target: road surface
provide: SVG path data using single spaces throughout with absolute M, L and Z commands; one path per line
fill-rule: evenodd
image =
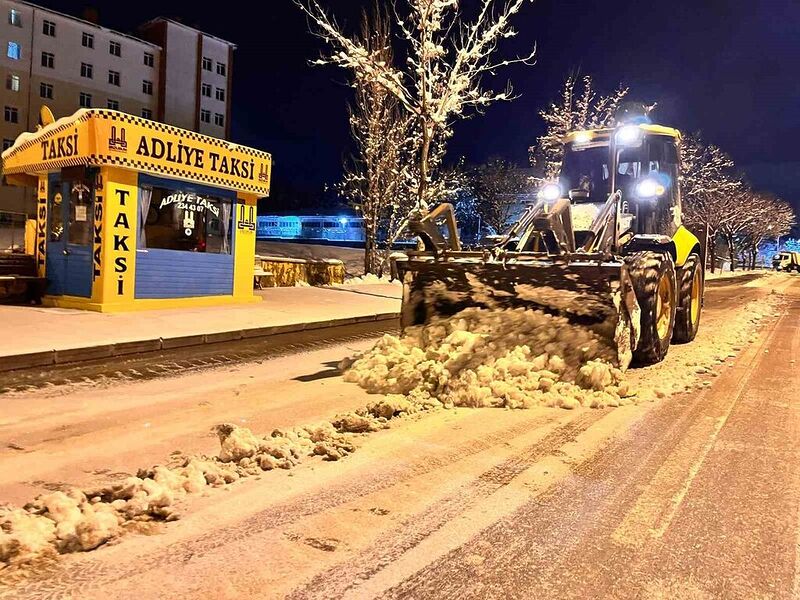
M 800 278 L 783 275 L 759 279 L 720 280 L 709 284 L 701 333 L 696 343 L 672 348 L 664 365 L 631 371 L 630 378 L 654 399 L 615 409 L 444 410 L 395 422 L 390 429 L 361 437 L 357 452 L 336 463 L 311 460 L 290 471 L 273 471 L 186 499 L 179 522 L 161 524 L 144 535 L 129 534 L 90 553 L 66 555 L 0 584 L 0 597 L 19 598 L 654 598 L 800 598 L 800 418 Z M 266 433 L 274 427 L 312 422 L 374 399 L 341 379 L 334 365 L 343 357 L 371 345 L 369 338 L 262 361 L 172 373 L 141 381 L 115 380 L 6 393 L 0 431 L 0 498 L 19 504 L 46 490 L 95 483 L 162 461 L 173 451 L 213 453 L 217 442 L 209 427 L 226 420 Z

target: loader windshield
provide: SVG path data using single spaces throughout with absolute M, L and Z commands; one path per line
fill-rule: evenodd
M 604 203 L 611 192 L 609 178 L 609 148 L 607 144 L 581 145 L 571 144 L 566 147 L 559 181 L 561 188 L 566 192 L 572 192 L 571 197 L 574 203 Z M 643 160 L 644 146 L 620 149 L 617 153 L 616 166 L 615 187 L 623 192 L 624 199 L 632 197 L 634 187 L 637 181 L 647 170 L 646 155 Z
M 609 172 L 608 165 L 609 149 L 607 144 L 582 145 L 570 144 L 566 146 L 559 181 L 562 190 L 582 192 L 573 196 L 576 202 L 604 202 L 610 193 Z

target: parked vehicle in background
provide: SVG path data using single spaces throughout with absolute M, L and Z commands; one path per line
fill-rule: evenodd
M 800 252 L 784 251 L 773 256 L 772 264 L 774 269 L 778 271 L 794 271 L 800 273 Z
M 271 239 L 280 240 L 317 240 L 363 242 L 365 238 L 363 221 L 363 217 L 345 216 L 322 216 L 318 215 L 308 216 L 285 216 L 269 215 L 267 216 L 259 216 L 257 220 L 257 238 L 267 240 Z

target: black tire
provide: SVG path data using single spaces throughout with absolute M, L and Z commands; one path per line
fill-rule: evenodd
M 666 252 L 642 251 L 631 255 L 626 258 L 635 294 L 641 310 L 639 343 L 633 354 L 633 362 L 642 365 L 653 364 L 661 361 L 666 356 L 672 337 L 675 323 L 676 301 L 676 278 L 674 262 L 671 256 Z M 665 308 L 662 298 L 668 300 Z
M 704 276 L 700 257 L 693 253 L 687 259 L 684 265 L 679 271 L 678 292 L 678 298 L 676 312 L 676 319 L 672 342 L 685 343 L 693 341 L 698 331 L 701 316 L 704 281 Z M 696 297 L 697 303 L 692 311 L 693 301 Z M 695 292 L 697 296 L 693 296 Z

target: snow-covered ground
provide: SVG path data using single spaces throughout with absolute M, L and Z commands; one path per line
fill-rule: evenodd
M 459 409 L 449 410 L 432 405 L 425 407 L 398 396 L 371 395 L 339 378 L 333 365 L 342 358 L 369 351 L 373 342 L 361 342 L 246 366 L 206 371 L 164 380 L 125 383 L 98 389 L 64 388 L 5 396 L 2 432 L 9 445 L 0 450 L 0 497 L 21 505 L 38 491 L 49 490 L 24 512 L 6 511 L 2 547 L 7 556 L 19 554 L 21 536 L 45 542 L 21 550 L 35 554 L 41 549 L 87 549 L 132 527 L 132 523 L 154 523 L 153 519 L 190 517 L 194 507 L 214 504 L 207 487 L 229 487 L 225 480 L 259 480 L 264 469 L 308 463 L 293 489 L 345 476 L 357 465 L 383 469 L 387 456 L 394 456 L 399 443 L 409 443 L 420 452 L 419 437 L 436 430 L 440 449 L 457 443 L 463 434 L 447 424 L 471 422 L 482 429 L 494 429 L 497 424 L 526 423 L 526 431 L 536 434 L 531 420 L 559 421 L 559 414 L 583 414 L 584 408 L 572 413 L 534 406 L 519 418 L 491 409 L 472 418 Z M 796 280 L 789 275 L 776 275 L 736 293 L 709 293 L 700 333 L 695 343 L 673 347 L 664 363 L 627 372 L 626 379 L 639 393 L 631 398 L 635 404 L 606 421 L 610 426 L 591 435 L 594 445 L 655 403 L 649 401 L 710 385 L 714 375 L 757 335 L 757 325 L 776 310 L 784 290 Z M 459 334 L 454 338 L 445 330 L 428 339 L 435 355 L 438 351 L 456 374 L 478 367 L 469 362 L 471 351 L 452 354 L 445 346 L 474 343 L 473 337 Z M 366 446 L 366 457 L 323 467 L 312 455 L 334 460 Z M 267 484 L 266 494 L 285 497 L 286 477 L 268 472 L 263 478 L 280 477 L 281 485 Z M 185 536 L 209 526 L 207 510 L 203 519 L 193 519 L 179 531 Z M 391 443 L 360 433 L 383 429 L 388 423 L 396 432 Z M 314 533 L 303 534 L 320 546 L 333 522 Z M 223 521 L 248 511 L 251 503 L 243 503 Z M 546 364 L 555 373 L 565 370 L 550 356 Z M 75 485 L 86 492 L 51 495 Z M 570 452 L 587 453 L 589 446 L 577 442 Z M 156 543 L 131 537 L 132 548 Z M 511 385 L 517 365 L 508 363 L 507 381 Z M 409 369 L 406 376 L 414 378 L 416 369 Z M 337 530 L 336 540 L 349 534 Z M 146 468 L 158 462 L 162 467 Z
M 730 279 L 744 276 L 763 275 L 767 275 L 774 272 L 762 269 L 752 270 L 739 269 L 733 272 L 727 271 L 717 270 L 713 273 L 707 270 L 705 274 L 705 279 L 711 281 L 721 279 Z

